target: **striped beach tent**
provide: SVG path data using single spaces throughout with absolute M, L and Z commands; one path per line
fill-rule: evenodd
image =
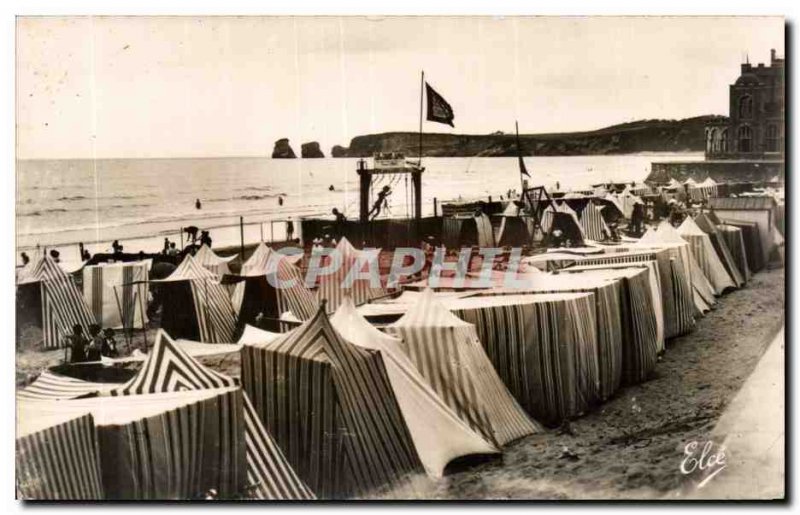
M 46 400 L 73 399 L 88 396 L 93 396 L 99 392 L 111 390 L 119 386 L 113 383 L 95 383 L 61 375 L 45 370 L 29 385 L 17 391 L 16 396 L 18 400 Z
M 514 397 L 529 414 L 542 423 L 553 426 L 587 411 L 590 406 L 599 401 L 600 384 L 597 342 L 595 302 L 591 294 L 581 293 L 544 295 L 483 295 L 451 300 L 448 305 L 458 317 L 469 323 L 469 329 L 475 331 L 498 373 Z
M 743 229 L 732 225 L 716 222 L 715 225 L 721 236 L 728 248 L 734 262 L 742 274 L 743 278 L 746 282 L 750 280 L 752 274 L 748 262 Z
M 712 308 L 716 303 L 714 288 L 697 262 L 686 241 L 669 222 L 664 221 L 657 226 L 649 228 L 638 242 L 638 246 L 666 247 L 676 249 L 680 254 L 684 267 L 690 278 L 692 297 L 697 312 L 703 314 Z
M 55 501 L 72 500 L 101 500 L 105 497 L 101 477 L 99 444 L 93 417 L 88 411 L 50 416 L 37 415 L 24 423 L 18 422 L 16 441 L 16 487 L 18 499 Z M 18 415 L 25 416 L 27 412 L 21 411 Z
M 37 400 L 17 401 L 18 434 L 26 434 L 30 427 L 40 426 L 55 418 L 91 414 L 97 436 L 100 475 L 105 500 L 180 500 L 195 499 L 214 488 L 223 499 L 239 495 L 244 486 L 245 457 L 244 448 L 244 426 L 242 422 L 242 390 L 237 387 L 217 389 L 119 397 L 97 397 L 66 400 Z M 28 458 L 46 462 L 55 458 L 58 452 L 64 452 L 73 463 L 82 459 L 85 451 L 81 443 L 73 441 L 61 447 L 47 446 Z
M 378 330 L 358 313 L 351 299 L 347 296 L 329 321 L 346 341 L 359 347 L 379 352 L 382 356 L 388 378 L 415 447 L 428 475 L 434 478 L 441 478 L 447 464 L 455 458 L 475 454 L 494 454 L 500 451 L 467 426 L 439 397 L 427 383 L 402 349 L 402 340 Z
M 31 262 L 19 272 L 17 279 L 17 321 L 19 328 L 31 325 L 42 328 L 44 349 L 55 349 L 63 346 L 65 337 L 72 332 L 74 325 L 83 326 L 84 334 L 88 334 L 88 327 L 96 322 L 84 299 L 71 279 L 50 256 L 42 255 L 37 261 Z
M 196 262 L 217 276 L 217 278 L 222 278 L 223 275 L 230 273 L 229 264 L 232 260 L 236 259 L 237 255 L 223 257 L 219 256 L 207 245 L 203 244 L 195 253 L 193 257 Z
M 593 330 L 596 334 L 585 341 L 581 348 L 596 349 L 598 369 L 599 389 L 588 389 L 583 397 L 594 400 L 598 395 L 601 400 L 609 398 L 619 388 L 622 376 L 622 340 L 619 286 L 616 281 L 563 274 L 556 275 L 539 272 L 534 273 L 516 274 L 517 284 L 512 287 L 505 286 L 506 274 L 498 271 L 491 276 L 491 288 L 468 283 L 462 286 L 449 279 L 440 280 L 436 286 L 435 291 L 464 291 L 459 296 L 439 297 L 445 307 L 451 310 L 459 304 L 456 299 L 476 295 L 487 296 L 486 308 L 494 309 L 488 299 L 500 295 L 525 295 L 526 302 L 546 304 L 552 297 L 543 294 L 589 293 L 594 306 L 592 315 L 573 320 L 590 319 L 595 320 Z M 515 364 L 509 363 L 516 352 L 504 350 L 522 345 L 526 340 L 512 329 L 505 333 L 503 323 L 497 322 L 495 330 L 485 330 L 483 324 L 478 324 L 477 320 L 492 321 L 489 315 L 467 320 L 475 325 L 481 342 L 500 376 L 518 401 L 528 409 L 519 393 L 527 384 L 519 385 L 525 379 L 519 375 Z M 381 303 L 361 308 L 363 313 L 376 312 Z M 534 398 L 542 392 L 525 393 L 525 398 Z M 418 300 L 413 297 L 408 299 L 406 310 Z M 395 302 L 402 301 L 411 293 L 406 291 Z M 505 307 L 501 306 L 495 310 L 502 315 Z M 548 411 L 557 414 L 557 410 L 552 409 Z M 548 315 L 553 312 L 545 310 Z
M 677 230 L 681 237 L 689 243 L 693 255 L 704 274 L 709 280 L 714 289 L 716 295 L 721 295 L 726 288 L 735 288 L 735 284 L 730 275 L 725 268 L 712 244 L 710 237 L 700 229 L 691 217 L 687 217 Z
M 326 264 L 333 262 L 341 264 L 337 269 L 320 277 L 316 293 L 318 301 L 326 300 L 328 310 L 333 311 L 339 306 L 346 295 L 350 296 L 357 305 L 367 302 L 372 299 L 380 297 L 386 294 L 380 278 L 379 259 L 381 249 L 374 249 L 356 250 L 346 238 L 342 237 L 330 256 L 325 260 Z M 356 278 L 358 272 L 367 273 L 373 273 L 372 280 L 365 277 L 360 279 Z
M 762 240 L 760 235 L 758 223 L 744 220 L 739 220 L 728 218 L 720 219 L 724 225 L 739 229 L 741 232 L 745 247 L 745 251 L 748 267 L 753 274 L 762 270 L 766 264 L 762 247 Z
M 187 255 L 171 275 L 164 279 L 149 281 L 159 288 L 162 299 L 162 317 L 161 328 L 178 338 L 209 343 L 222 343 L 234 341 L 235 316 L 228 292 L 214 274 L 196 262 L 191 255 Z
M 744 272 L 740 270 L 727 243 L 722 234 L 717 228 L 717 224 L 710 219 L 705 213 L 700 213 L 694 217 L 694 221 L 700 229 L 708 235 L 715 250 L 722 263 L 729 274 L 735 285 L 738 289 L 746 283 Z
M 602 241 L 608 238 L 610 232 L 601 213 L 603 207 L 597 205 L 593 202 L 589 201 L 580 213 L 580 223 L 587 238 L 596 241 Z
M 658 310 L 655 304 L 660 304 L 661 298 L 659 292 L 653 292 L 652 268 L 644 265 L 639 267 L 621 267 L 601 268 L 605 265 L 567 268 L 563 273 L 573 275 L 578 280 L 600 280 L 619 281 L 618 300 L 621 317 L 620 321 L 622 354 L 621 359 L 621 374 L 623 384 L 636 384 L 646 381 L 652 374 L 655 369 L 658 353 L 664 350 L 663 331 L 659 329 Z
M 141 369 L 129 382 L 105 393 L 112 396 L 135 395 L 193 390 L 216 389 L 237 386 L 238 382 L 232 378 L 205 367 L 189 355 L 164 332 L 160 331 L 153 347 Z M 245 393 L 243 399 L 243 414 L 248 486 L 254 497 L 261 499 L 314 499 L 313 493 L 297 476 L 276 444 L 269 435 Z
M 312 292 L 305 286 L 302 272 L 291 262 L 296 258 L 274 251 L 262 242 L 243 266 L 239 276 L 227 276 L 224 281 L 237 281 L 231 301 L 237 314 L 237 333 L 241 332 L 247 324 L 253 324 L 259 313 L 268 318 L 267 326 L 275 332 L 283 329 L 282 325 L 277 321 L 283 313 L 290 312 L 299 320 L 307 320 L 315 314 L 317 307 L 317 302 Z
M 555 210 L 551 204 L 542 212 L 541 219 L 541 225 L 544 232 L 548 234 L 551 230 L 555 219 L 555 213 L 565 213 L 578 229 L 582 238 L 587 237 L 575 211 L 564 202 L 561 203 L 555 203 Z
M 525 245 L 531 242 L 532 232 L 530 226 L 532 221 L 527 217 L 523 217 L 520 206 L 515 201 L 510 201 L 506 206 L 501 216 L 501 221 L 496 238 L 498 246 L 504 246 Z
M 358 347 L 345 341 L 333 327 L 321 306 L 316 315 L 297 328 L 270 342 L 245 345 L 242 352 L 242 381 L 256 411 L 298 474 L 320 498 L 331 499 L 362 495 L 380 488 L 394 486 L 411 476 L 425 471 L 391 385 L 382 352 Z
M 142 328 L 147 322 L 146 308 L 148 296 L 147 283 L 152 260 L 144 260 L 135 262 L 102 263 L 83 267 L 83 295 L 95 318 L 102 327 L 121 328 Z
M 456 414 L 472 428 L 494 443 L 500 446 L 538 431 L 537 427 L 525 413 L 503 383 L 483 348 L 473 324 L 461 320 L 435 299 L 432 290 L 428 289 L 420 296 L 419 301 L 405 315 L 385 329 L 389 334 L 403 339 L 408 356 L 433 389 Z

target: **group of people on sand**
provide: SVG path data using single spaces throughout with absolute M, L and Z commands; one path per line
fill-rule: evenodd
M 115 358 L 119 355 L 113 329 L 109 328 L 101 329 L 100 325 L 94 324 L 89 325 L 89 333 L 88 337 L 84 333 L 83 328 L 80 324 L 76 324 L 73 328 L 73 332 L 67 336 L 67 347 L 70 351 L 70 363 L 101 361 L 101 357 Z

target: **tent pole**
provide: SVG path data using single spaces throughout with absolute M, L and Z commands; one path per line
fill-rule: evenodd
M 113 288 L 114 293 L 116 302 L 120 316 L 121 324 L 122 322 L 123 333 L 125 337 L 128 350 L 130 352 L 131 341 L 130 340 L 130 335 L 125 324 L 124 318 L 120 301 L 116 285 L 111 288 Z
M 139 295 L 139 291 L 137 289 L 137 294 L 140 300 L 140 316 L 142 323 L 143 334 L 143 338 L 145 346 L 146 351 L 148 347 L 147 336 L 147 325 L 145 315 L 146 306 L 145 301 L 144 295 Z M 147 282 L 144 284 L 147 285 Z

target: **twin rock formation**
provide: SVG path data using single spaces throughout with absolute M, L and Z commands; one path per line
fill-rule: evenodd
M 275 141 L 272 157 L 278 159 L 291 159 L 297 157 L 290 145 L 288 138 L 283 138 Z M 310 142 L 301 144 L 301 158 L 323 158 L 325 157 L 318 142 Z

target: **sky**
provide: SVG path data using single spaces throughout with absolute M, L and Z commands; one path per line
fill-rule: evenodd
M 276 139 L 287 137 L 298 156 L 301 142 L 318 141 L 327 156 L 333 144 L 347 146 L 352 137 L 369 133 L 419 130 L 420 70 L 430 84 L 454 107 L 455 127 L 425 122 L 424 131 L 475 134 L 513 131 L 517 119 L 522 133 L 581 131 L 639 119 L 658 118 L 676 119 L 707 114 L 728 114 L 728 86 L 739 76 L 739 65 L 747 56 L 751 63 L 768 62 L 771 47 L 784 55 L 784 20 L 780 17 L 388 17 L 21 17 L 17 19 L 16 90 L 17 158 L 104 158 L 269 156 Z

